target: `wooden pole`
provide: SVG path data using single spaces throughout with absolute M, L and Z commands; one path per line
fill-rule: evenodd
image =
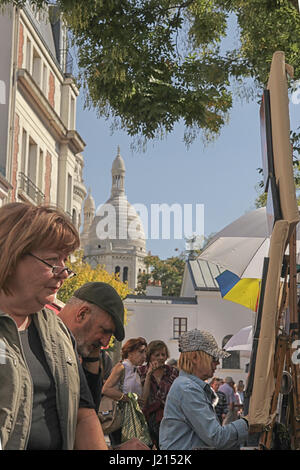
M 278 399 L 282 381 L 282 377 L 284 368 L 287 350 L 288 342 L 289 339 L 287 335 L 283 335 L 278 336 L 275 351 L 274 376 L 276 377 L 275 388 L 271 403 L 270 414 L 273 418 L 272 417 L 272 421 L 268 427 L 262 434 L 259 443 L 262 448 L 266 449 L 270 449 L 272 444 L 272 435 L 273 427 L 275 422 Z
M 288 272 L 289 276 L 288 283 L 286 277 L 283 284 L 279 298 L 279 309 L 276 328 L 277 343 L 275 349 L 274 378 L 275 376 L 275 388 L 271 403 L 270 412 L 270 416 L 273 416 L 272 421 L 268 427 L 262 434 L 259 443 L 261 448 L 270 449 L 272 444 L 272 434 L 275 421 L 279 395 L 282 382 L 283 371 L 286 366 L 290 369 L 293 381 L 293 388 L 292 401 L 291 405 L 292 409 L 289 414 L 292 433 L 292 440 L 293 448 L 300 449 L 300 369 L 299 364 L 293 363 L 291 353 L 291 346 L 293 341 L 299 338 L 300 331 L 297 304 L 297 288 L 296 247 L 296 226 L 291 235 L 289 242 Z M 286 296 L 288 299 L 288 304 L 290 316 L 289 334 L 281 334 L 277 335 L 280 330 L 280 325 L 286 302 Z
M 291 348 L 292 344 L 295 340 L 299 340 L 299 320 L 297 304 L 297 277 L 296 254 L 296 226 L 290 238 L 289 249 L 290 268 L 289 291 L 290 328 L 290 346 L 289 350 L 291 373 L 293 381 L 293 392 L 292 397 L 293 409 L 293 413 L 291 413 L 291 424 L 293 432 L 292 439 L 294 449 L 300 449 L 300 367 L 298 363 L 292 360 L 292 352 Z

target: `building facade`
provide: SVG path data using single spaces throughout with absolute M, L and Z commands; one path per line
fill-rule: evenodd
M 29 3 L 23 9 L 7 6 L 0 16 L 0 34 L 2 41 L 7 47 L 0 49 L 0 133 L 1 137 L 0 170 L 0 205 L 7 202 L 22 201 L 38 204 L 49 204 L 57 206 L 68 214 L 79 229 L 81 222 L 81 212 L 83 201 L 87 193 L 82 177 L 83 161 L 82 152 L 86 144 L 76 130 L 76 101 L 79 93 L 73 78 L 67 40 L 67 30 L 54 6 L 49 6 L 42 10 L 35 10 Z

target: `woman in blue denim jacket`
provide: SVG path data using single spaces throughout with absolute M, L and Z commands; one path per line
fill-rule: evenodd
M 160 428 L 160 449 L 165 450 L 221 449 L 236 449 L 247 441 L 248 431 L 248 421 L 243 418 L 225 426 L 221 425 L 217 417 L 213 404 L 214 394 L 206 380 L 213 376 L 220 359 L 228 356 L 229 354 L 218 348 L 216 341 L 210 333 L 196 329 L 185 333 L 179 339 L 179 349 L 181 353 L 178 364 L 180 370 L 179 377 L 175 379 L 168 394 L 164 411 L 164 415 Z

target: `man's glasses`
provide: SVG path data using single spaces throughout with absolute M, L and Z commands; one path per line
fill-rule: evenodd
M 61 276 L 64 271 L 66 271 L 68 275 L 68 279 L 73 277 L 77 274 L 67 267 L 58 266 L 54 266 L 50 264 L 44 260 L 31 253 L 29 253 L 27 254 L 35 258 L 46 265 L 47 266 L 52 269 L 52 274 L 55 276 Z

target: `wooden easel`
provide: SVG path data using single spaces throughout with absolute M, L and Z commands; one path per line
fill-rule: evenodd
M 289 305 L 291 314 L 290 333 L 290 345 L 291 347 L 294 340 L 299 340 L 299 336 L 300 330 L 298 309 L 297 302 L 297 276 L 296 253 L 296 228 L 295 228 L 292 235 L 290 245 L 290 286 Z M 292 350 L 290 347 L 289 352 L 289 364 L 293 381 L 292 412 L 291 418 L 292 438 L 293 449 L 300 449 L 300 364 L 295 363 L 291 360 L 292 354 Z
M 272 444 L 272 434 L 276 418 L 277 405 L 282 382 L 283 371 L 286 370 L 292 375 L 293 386 L 289 402 L 289 407 L 287 420 L 287 424 L 290 430 L 292 446 L 293 449 L 300 449 L 300 364 L 293 363 L 292 358 L 292 343 L 296 340 L 300 339 L 299 318 L 297 308 L 297 280 L 296 251 L 296 228 L 295 226 L 289 241 L 289 250 L 288 263 L 283 284 L 279 298 L 279 304 L 276 333 L 277 338 L 275 350 L 274 377 L 276 377 L 275 386 L 270 408 L 270 414 L 273 418 L 271 424 L 262 432 L 259 442 L 260 449 L 270 449 Z M 285 316 L 287 307 L 289 307 L 290 318 L 288 323 Z M 286 322 L 286 326 L 285 330 L 281 331 L 282 320 Z

